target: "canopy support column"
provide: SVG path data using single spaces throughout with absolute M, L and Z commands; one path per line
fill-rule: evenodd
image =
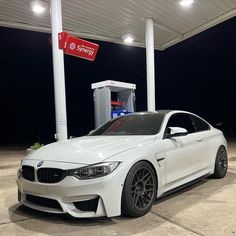
M 155 106 L 155 70 L 154 51 L 154 28 L 153 19 L 151 18 L 147 18 L 145 21 L 145 30 L 146 50 L 146 60 L 147 80 L 147 110 L 150 111 L 155 111 L 156 107 Z
M 67 138 L 67 120 L 66 105 L 65 86 L 64 63 L 64 55 L 63 50 L 60 50 L 58 46 L 58 33 L 62 32 L 62 19 L 61 0 L 51 0 L 51 15 L 52 37 L 52 41 L 53 63 L 54 83 L 55 105 L 56 130 L 55 138 L 59 141 L 66 140 Z

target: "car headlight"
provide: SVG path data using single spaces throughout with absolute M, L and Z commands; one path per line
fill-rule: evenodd
M 114 171 L 118 166 L 121 163 L 119 162 L 104 162 L 92 165 L 76 169 L 73 169 L 69 171 L 69 175 L 77 177 L 79 179 L 88 179 L 102 177 L 107 175 Z

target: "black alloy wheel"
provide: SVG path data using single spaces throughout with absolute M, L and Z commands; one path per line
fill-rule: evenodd
M 228 159 L 226 150 L 224 146 L 220 146 L 217 153 L 215 163 L 215 168 L 214 172 L 213 177 L 218 178 L 224 178 L 227 172 L 228 166 Z
M 122 214 L 129 216 L 141 216 L 147 213 L 151 209 L 153 201 L 155 200 L 157 191 L 157 182 L 155 173 L 153 169 L 147 162 L 142 161 L 135 164 L 130 170 L 126 178 L 125 184 L 123 189 L 122 200 Z

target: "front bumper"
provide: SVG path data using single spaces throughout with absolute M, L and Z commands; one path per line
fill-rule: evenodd
M 72 176 L 68 176 L 58 183 L 49 184 L 38 182 L 36 178 L 35 182 L 27 180 L 20 176 L 17 180 L 18 189 L 20 190 L 19 199 L 20 203 L 34 209 L 46 212 L 55 213 L 67 213 L 74 217 L 82 218 L 91 217 L 99 217 L 104 216 L 111 217 L 121 215 L 121 200 L 123 185 L 128 169 L 121 163 L 116 170 L 115 170 L 110 174 L 106 176 L 98 178 L 85 180 L 80 180 Z M 78 209 L 78 202 L 84 202 L 97 199 L 97 206 L 95 210 L 91 211 Z M 38 201 L 31 201 L 30 196 L 36 196 L 48 202 L 46 205 L 38 204 Z M 44 167 L 48 167 L 55 166 L 55 163 L 48 162 L 44 162 Z M 50 206 L 50 200 L 56 201 L 60 207 Z M 22 164 L 29 165 L 36 167 L 36 161 L 32 161 Z M 65 167 L 65 164 L 57 163 L 57 167 Z M 75 164 L 70 164 L 69 169 L 75 168 Z

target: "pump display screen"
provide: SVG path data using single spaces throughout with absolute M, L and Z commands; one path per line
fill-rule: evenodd
M 136 114 L 132 114 L 124 116 L 119 117 L 115 119 L 109 121 L 91 133 L 90 136 L 101 135 L 154 135 L 158 133 L 159 133 L 165 113 L 136 113 Z

